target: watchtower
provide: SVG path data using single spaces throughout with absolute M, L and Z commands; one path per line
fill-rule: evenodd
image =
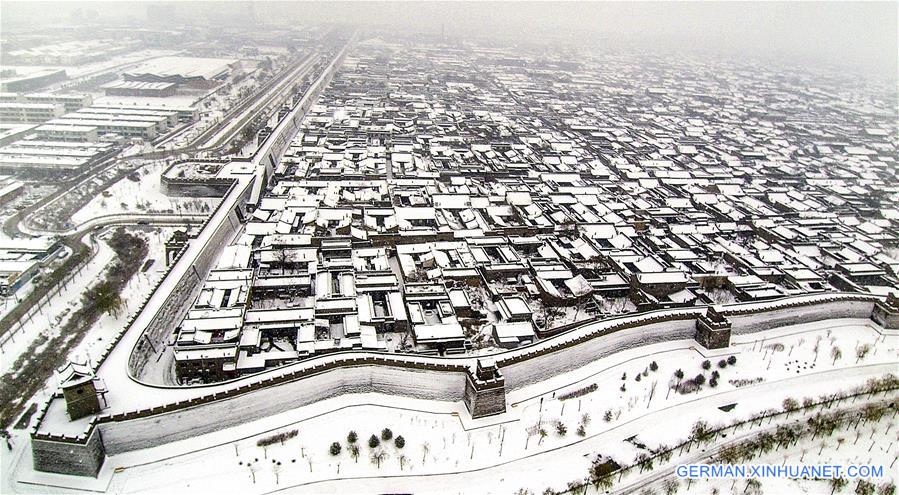
M 709 307 L 706 312 L 697 319 L 696 326 L 695 340 L 700 344 L 707 349 L 716 349 L 728 347 L 730 342 L 732 324 L 727 318 L 712 307 Z
M 493 359 L 482 358 L 477 360 L 476 368 L 473 373 L 470 369 L 467 377 L 464 401 L 473 419 L 502 413 L 506 411 L 504 379 Z
M 899 297 L 894 293 L 889 293 L 885 300 L 877 302 L 872 313 L 871 319 L 886 329 L 895 329 L 899 328 Z
M 91 368 L 84 364 L 69 362 L 66 366 L 58 370 L 60 385 L 66 404 L 69 417 L 72 420 L 100 412 L 102 408 L 100 401 L 101 397 L 105 405 L 105 395 L 107 391 L 104 383 L 100 379 L 96 378 Z

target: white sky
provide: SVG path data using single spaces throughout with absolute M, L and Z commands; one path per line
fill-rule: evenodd
M 455 38 L 481 34 L 513 36 L 530 42 L 557 39 L 645 49 L 684 50 L 704 49 L 770 57 L 775 60 L 808 64 L 834 64 L 861 73 L 875 73 L 895 78 L 897 73 L 898 2 L 236 2 L 191 2 L 174 2 L 178 20 L 171 27 L 176 28 L 191 24 L 246 22 L 250 9 L 262 23 L 344 23 L 368 25 L 386 25 L 405 31 L 445 32 Z M 72 10 L 94 11 L 82 17 L 97 22 L 143 22 L 146 18 L 147 2 L 25 2 L 4 0 L 0 5 L 3 27 L 61 21 L 72 27 Z

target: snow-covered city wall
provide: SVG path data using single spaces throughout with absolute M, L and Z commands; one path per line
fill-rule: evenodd
M 622 329 L 600 338 L 594 338 L 555 351 L 535 353 L 534 357 L 501 367 L 508 389 L 512 390 L 548 379 L 565 372 L 582 367 L 598 359 L 632 348 L 660 342 L 688 339 L 692 338 L 695 332 L 695 318 L 688 318 L 660 322 L 636 327 Z
M 724 311 L 725 316 L 732 322 L 732 334 L 745 334 L 772 329 L 782 326 L 834 319 L 849 318 L 870 318 L 875 304 L 873 300 L 865 300 L 860 298 L 856 300 L 847 300 L 843 299 L 819 302 L 812 305 L 787 305 L 783 307 L 747 313 Z
M 232 181 L 225 179 L 218 179 L 214 178 L 204 179 L 169 179 L 163 176 L 162 180 L 162 189 L 165 194 L 171 196 L 202 197 L 224 197 L 227 193 Z
M 84 450 L 94 430 L 100 429 L 105 452 L 113 454 L 169 443 L 273 415 L 341 394 L 374 392 L 443 401 L 463 401 L 466 375 L 479 358 L 468 356 L 446 358 L 366 352 L 344 352 L 316 358 L 228 382 L 200 387 L 176 387 L 145 385 L 148 395 L 156 389 L 177 389 L 186 400 L 163 403 L 149 408 L 91 418 L 84 432 L 74 436 L 53 432 L 51 427 L 31 434 L 33 439 L 66 442 Z M 695 334 L 697 318 L 705 312 L 705 308 L 681 308 L 620 317 L 589 323 L 533 345 L 493 355 L 510 390 L 545 380 L 624 350 L 659 342 L 692 339 Z M 724 306 L 718 310 L 732 321 L 735 333 L 746 334 L 793 324 L 844 318 L 870 318 L 877 297 L 861 294 L 823 294 L 756 303 Z M 37 414 L 41 423 L 47 412 L 46 404 Z
M 144 331 L 143 336 L 131 353 L 129 360 L 129 370 L 132 376 L 139 378 L 145 375 L 148 363 L 154 362 L 150 358 L 155 355 L 155 351 L 165 346 L 166 341 L 183 317 L 201 287 L 203 282 L 209 271 L 213 267 L 222 248 L 227 245 L 241 228 L 241 221 L 236 210 L 243 207 L 250 189 L 247 187 L 246 193 L 234 204 L 219 206 L 230 209 L 225 220 L 218 225 L 210 235 L 191 241 L 205 243 L 194 260 L 178 259 L 175 263 L 192 263 L 191 269 L 185 270 L 177 281 L 168 281 L 168 276 L 160 283 L 171 283 L 175 286 L 170 290 L 166 303 L 160 307 Z
M 328 85 L 335 74 L 342 64 L 347 52 L 349 43 L 342 48 L 340 52 L 310 87 L 306 91 L 301 100 L 297 101 L 294 107 L 291 111 L 265 139 L 253 156 L 254 163 L 260 163 L 268 167 L 269 173 L 279 164 L 291 142 L 298 132 L 306 113 L 311 107 L 321 93 Z
M 172 163 L 161 175 L 160 179 L 162 191 L 167 195 L 176 196 L 205 197 L 224 197 L 233 184 L 233 179 L 215 177 L 217 173 L 225 164 L 229 163 L 231 159 L 205 159 L 203 160 L 178 160 Z
M 65 473 L 80 476 L 96 476 L 102 466 L 105 456 L 104 445 L 99 430 L 93 429 L 84 443 L 75 444 L 63 441 L 32 438 L 32 456 L 35 469 L 40 471 Z
M 373 392 L 444 401 L 461 401 L 464 393 L 465 375 L 464 366 L 474 362 L 473 358 L 444 360 L 455 364 L 445 368 L 435 367 L 432 359 L 404 355 L 400 361 L 386 356 L 368 365 L 358 366 L 342 355 L 323 371 L 315 368 L 293 367 L 290 379 L 279 383 L 260 381 L 249 392 L 236 390 L 234 395 L 202 398 L 175 405 L 164 412 L 157 410 L 138 411 L 123 417 L 112 417 L 98 422 L 107 452 L 112 454 L 145 448 L 205 433 L 276 414 L 341 394 Z M 590 324 L 533 346 L 497 355 L 508 389 L 513 390 L 545 380 L 621 351 L 660 342 L 693 339 L 700 308 L 661 311 Z M 830 298 L 811 298 L 779 301 L 752 305 L 735 305 L 728 315 L 737 333 L 752 333 L 785 325 L 838 318 L 865 318 L 870 316 L 874 303 L 868 296 L 839 296 Z M 234 387 L 246 387 L 242 380 L 235 380 Z
M 148 414 L 143 418 L 99 424 L 106 452 L 110 455 L 133 450 L 147 448 L 208 433 L 281 413 L 341 394 L 375 392 L 444 401 L 462 401 L 465 376 L 464 372 L 445 372 L 378 365 L 367 365 L 338 368 L 274 386 L 270 386 L 223 400 L 218 400 L 164 414 Z

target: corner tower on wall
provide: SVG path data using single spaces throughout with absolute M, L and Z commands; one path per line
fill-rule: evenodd
M 105 460 L 105 450 L 99 429 L 91 427 L 89 433 L 77 436 L 37 434 L 36 426 L 31 439 L 33 468 L 39 471 L 81 476 L 96 477 Z M 95 376 L 91 368 L 85 364 L 71 362 L 58 370 L 61 394 L 65 401 L 66 413 L 70 422 L 97 414 L 107 406 L 105 396 L 107 390 L 103 381 Z
M 505 387 L 505 380 L 493 359 L 482 358 L 477 360 L 476 369 L 467 374 L 464 402 L 469 412 L 474 419 L 506 412 Z
M 68 437 L 55 440 L 41 437 L 32 437 L 32 460 L 34 469 L 38 471 L 77 476 L 96 477 L 105 462 L 105 449 L 99 428 L 94 428 L 86 438 L 78 438 Z

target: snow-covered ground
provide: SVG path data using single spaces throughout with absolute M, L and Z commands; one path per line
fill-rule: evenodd
M 11 371 L 16 362 L 36 339 L 41 338 L 46 342 L 58 335 L 62 327 L 79 306 L 85 289 L 101 278 L 114 257 L 113 251 L 103 240 L 111 231 L 102 233 L 97 243 L 97 253 L 73 279 L 43 307 L 42 312 L 38 313 L 25 323 L 21 332 L 5 346 L 0 361 L 0 374 Z M 173 232 L 173 228 L 141 229 L 139 234 L 148 240 L 149 259 L 155 260 L 145 272 L 141 271 L 130 280 L 122 294 L 124 306 L 118 316 L 104 315 L 89 329 L 80 343 L 67 357 L 72 360 L 93 362 L 104 344 L 120 327 L 126 324 L 127 318 L 137 310 L 141 301 L 165 272 L 165 241 Z M 51 395 L 57 384 L 54 376 L 37 395 L 31 398 L 31 402 L 41 402 Z M 35 352 L 40 352 L 45 344 L 35 347 Z
M 61 328 L 80 305 L 85 289 L 101 278 L 103 273 L 114 258 L 113 250 L 102 240 L 110 234 L 110 229 L 96 241 L 97 251 L 91 259 L 58 294 L 54 295 L 43 307 L 41 311 L 25 322 L 21 331 L 4 346 L 0 361 L 0 373 L 7 373 L 19 358 L 37 338 L 44 337 L 49 340 L 58 335 Z M 105 313 L 88 332 L 83 340 L 69 355 L 70 360 L 93 362 L 95 356 L 99 355 L 104 343 L 122 326 L 126 324 L 128 316 L 137 310 L 141 301 L 165 272 L 165 242 L 176 228 L 168 227 L 137 231 L 148 241 L 149 259 L 155 260 L 146 272 L 140 271 L 128 283 L 122 295 L 124 307 L 117 317 Z M 40 345 L 35 351 L 42 350 Z M 46 393 L 53 391 L 49 387 Z
M 191 198 L 167 196 L 162 190 L 160 178 L 164 165 L 161 161 L 145 166 L 134 173 L 140 175 L 137 181 L 127 177 L 120 180 L 95 197 L 86 205 L 73 215 L 72 220 L 76 225 L 101 216 L 124 213 L 143 213 L 200 214 L 212 212 L 220 198 Z
M 96 253 L 91 259 L 59 292 L 54 294 L 41 308 L 39 312 L 22 322 L 22 328 L 18 329 L 13 338 L 4 345 L 1 356 L 0 365 L 0 373 L 5 373 L 10 370 L 17 360 L 29 347 L 35 340 L 41 337 L 45 337 L 49 340 L 58 334 L 62 326 L 66 323 L 73 312 L 80 306 L 84 290 L 97 280 L 113 258 L 114 254 L 110 247 L 104 242 L 96 242 Z M 40 351 L 42 347 L 37 347 L 34 351 Z
M 123 309 L 116 315 L 104 314 L 91 329 L 82 341 L 70 353 L 70 359 L 93 362 L 116 332 L 126 325 L 128 318 L 138 310 L 142 301 L 166 272 L 165 243 L 179 227 L 160 227 L 149 230 L 130 231 L 133 233 L 137 232 L 148 241 L 148 260 L 153 260 L 152 264 L 144 272 L 141 268 L 128 282 L 121 296 L 124 304 Z
M 697 350 L 693 341 L 666 342 L 624 351 L 582 368 L 509 393 L 507 414 L 471 421 L 461 403 L 419 400 L 378 394 L 343 395 L 235 427 L 161 446 L 112 456 L 90 488 L 121 493 L 147 492 L 166 493 L 197 489 L 237 493 L 266 493 L 287 488 L 287 492 L 342 493 L 401 491 L 420 493 L 513 493 L 521 487 L 540 493 L 547 487 L 563 489 L 568 481 L 583 480 L 593 455 L 608 455 L 621 463 L 631 463 L 646 448 L 675 444 L 686 438 L 692 425 L 701 418 L 714 425 L 745 418 L 766 409 L 778 408 L 785 397 L 812 398 L 847 389 L 896 369 L 898 337 L 880 335 L 873 326 L 854 320 L 800 325 L 737 339 L 733 347 L 710 357 Z M 702 362 L 708 360 L 721 376 L 717 387 L 704 386 L 694 393 L 668 392 L 668 385 L 678 383 L 673 370 L 682 369 L 687 379 L 703 371 Z M 378 448 L 386 454 L 378 467 L 367 439 L 387 427 L 407 441 L 401 450 L 390 440 Z M 295 429 L 300 433 L 295 438 L 264 448 L 256 446 L 258 439 Z M 358 432 L 360 452 L 358 462 L 349 455 L 346 437 L 350 429 Z M 60 477 L 32 473 L 23 479 L 43 483 L 61 482 Z M 25 492 L 46 492 L 48 487 L 18 483 L 14 490 Z M 560 400 L 563 395 L 595 384 L 598 388 L 579 397 Z M 877 344 L 860 360 L 851 351 L 865 344 Z M 718 369 L 718 359 L 735 355 L 737 363 Z M 831 359 L 829 352 L 835 346 L 845 350 L 843 358 Z M 334 441 L 342 444 L 340 455 L 332 456 L 328 449 Z M 26 455 L 16 469 L 26 474 L 30 462 Z M 653 361 L 659 366 L 655 372 L 649 369 Z M 728 412 L 718 408 L 735 404 Z M 584 423 L 583 437 L 576 431 Z M 739 379 L 754 382 L 743 386 Z
M 899 479 L 897 459 L 896 420 L 890 412 L 878 421 L 859 424 L 857 428 L 851 426 L 845 431 L 838 431 L 829 436 L 819 436 L 814 439 L 810 436 L 803 437 L 796 444 L 760 455 L 747 462 L 753 464 L 790 465 L 806 464 L 811 465 L 864 465 L 883 466 L 885 477 L 865 479 L 879 488 L 895 484 Z M 833 488 L 828 480 L 774 478 L 758 478 L 759 491 L 753 492 L 751 487 L 747 489 L 748 480 L 710 479 L 700 479 L 689 482 L 682 480 L 679 485 L 691 493 L 715 493 L 736 495 L 745 493 L 802 494 L 830 494 Z M 857 493 L 858 480 L 846 478 L 847 485 L 836 493 Z M 656 491 L 663 493 L 660 483 Z

